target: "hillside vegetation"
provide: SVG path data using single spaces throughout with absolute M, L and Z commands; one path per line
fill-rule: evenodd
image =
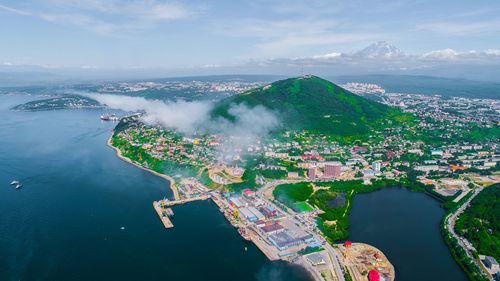
M 22 104 L 16 106 L 12 108 L 13 110 L 26 111 L 37 111 L 52 110 L 67 109 L 90 108 L 100 108 L 104 106 L 92 98 L 78 95 L 61 95 L 61 96 L 45 99 L 36 100 L 32 101 Z
M 361 193 L 370 192 L 388 186 L 402 186 L 411 187 L 408 183 L 404 183 L 386 179 L 372 182 L 370 185 L 364 185 L 362 180 L 338 181 L 313 183 L 303 182 L 279 185 L 274 189 L 273 194 L 276 200 L 297 212 L 297 205 L 303 203 L 307 203 L 320 209 L 322 212 L 317 219 L 318 227 L 330 241 L 338 241 L 348 238 L 348 231 L 349 225 L 348 216 L 352 205 L 351 203 L 357 193 Z M 315 192 L 313 188 L 315 184 L 318 188 Z
M 303 129 L 315 132 L 319 132 L 343 138 L 367 135 L 373 130 L 379 130 L 411 119 L 411 117 L 394 108 L 358 96 L 328 81 L 315 76 L 304 76 L 306 77 L 292 78 L 278 81 L 266 86 L 252 90 L 248 92 L 230 97 L 221 101 L 212 112 L 213 117 L 222 116 L 229 119 L 235 118 L 228 113 L 231 104 L 245 104 L 251 107 L 261 105 L 277 113 L 282 124 L 282 129 L 299 130 Z
M 456 231 L 461 235 L 468 239 L 474 246 L 480 254 L 493 256 L 498 260 L 500 260 L 500 184 L 496 184 L 487 188 L 474 198 L 471 204 L 459 218 L 456 223 Z

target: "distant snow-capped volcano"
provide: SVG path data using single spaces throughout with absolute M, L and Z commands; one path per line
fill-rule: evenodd
M 392 45 L 385 41 L 380 41 L 370 45 L 363 49 L 353 54 L 360 57 L 369 58 L 387 58 L 402 57 L 407 55 L 403 51 L 393 45 Z

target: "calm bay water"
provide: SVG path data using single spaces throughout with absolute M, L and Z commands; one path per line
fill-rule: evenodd
M 99 121 L 100 110 L 67 110 L 40 112 L 13 112 L 8 108 L 34 98 L 17 95 L 0 95 L 0 280 L 246 280 L 310 280 L 309 275 L 303 269 L 283 263 L 270 262 L 253 244 L 245 242 L 210 201 L 192 203 L 175 207 L 174 228 L 166 231 L 152 208 L 152 201 L 171 194 L 165 181 L 118 159 L 113 151 L 104 144 L 115 124 Z M 24 186 L 21 190 L 16 190 L 8 184 L 15 179 L 20 180 Z
M 396 271 L 396 281 L 464 281 L 468 279 L 453 259 L 440 234 L 440 222 L 445 212 L 436 200 L 422 193 L 412 192 L 403 188 L 386 188 L 375 192 L 357 195 L 354 200 L 350 217 L 349 239 L 353 241 L 361 241 L 372 245 L 383 251 L 394 266 Z

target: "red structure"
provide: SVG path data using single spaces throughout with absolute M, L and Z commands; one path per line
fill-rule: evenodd
M 393 151 L 389 151 L 389 150 L 385 152 L 386 157 L 390 159 L 394 158 L 396 156 L 394 152 Z
M 324 173 L 324 177 L 326 178 L 339 177 L 341 174 L 341 166 L 337 164 L 325 164 Z
M 374 270 L 370 270 L 368 274 L 368 280 L 371 281 L 380 281 L 380 276 L 378 272 L 379 271 Z
M 308 171 L 308 178 L 314 179 L 315 177 L 316 179 L 316 168 L 309 168 Z
M 247 197 L 255 197 L 256 194 L 254 193 L 256 192 L 249 189 L 245 189 L 244 191 L 243 189 L 243 194 Z
M 350 241 L 345 241 L 344 243 L 344 247 L 348 248 L 352 246 L 352 242 Z

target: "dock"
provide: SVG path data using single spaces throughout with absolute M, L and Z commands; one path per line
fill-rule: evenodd
M 194 197 L 169 201 L 171 200 L 165 200 L 163 201 L 164 205 L 170 207 L 175 205 L 179 205 L 195 201 L 201 200 L 205 200 L 211 197 L 208 195 L 202 195 L 200 196 Z M 157 201 L 160 202 L 162 201 Z
M 171 206 L 183 204 L 195 201 L 208 199 L 211 196 L 207 195 L 203 195 L 195 197 L 194 197 L 177 200 L 169 201 L 171 200 L 163 200 L 155 201 L 153 202 L 153 206 L 156 212 L 163 224 L 166 229 L 173 228 L 173 225 L 174 226 L 166 212 L 165 207 L 171 207 Z
M 153 204 L 153 206 L 156 212 L 163 224 L 166 229 L 174 227 L 173 226 L 173 224 L 168 216 L 164 211 L 160 204 L 160 201 L 154 201 Z

